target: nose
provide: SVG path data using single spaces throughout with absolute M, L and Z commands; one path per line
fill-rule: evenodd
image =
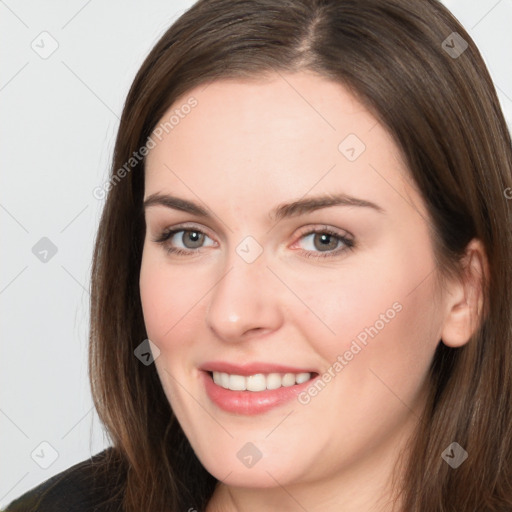
M 282 306 L 278 287 L 279 282 L 267 267 L 263 254 L 254 262 L 248 263 L 234 253 L 212 291 L 206 314 L 206 323 L 219 339 L 230 342 L 241 341 L 255 335 L 261 335 L 279 329 L 283 321 Z

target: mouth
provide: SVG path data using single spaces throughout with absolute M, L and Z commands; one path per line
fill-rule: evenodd
M 240 415 L 255 415 L 264 413 L 272 409 L 289 403 L 308 387 L 320 375 L 316 371 L 273 365 L 256 364 L 241 366 L 230 365 L 226 363 L 216 363 L 203 366 L 200 372 L 205 392 L 211 403 L 225 412 Z

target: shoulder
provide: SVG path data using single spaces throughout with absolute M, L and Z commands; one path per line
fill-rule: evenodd
M 124 476 L 119 459 L 115 454 L 113 448 L 108 448 L 103 451 L 75 465 L 48 479 L 10 503 L 4 512 L 62 512 L 72 510 L 76 512 L 108 512 L 121 511 L 122 485 Z

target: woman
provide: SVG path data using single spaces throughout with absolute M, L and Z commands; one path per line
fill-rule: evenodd
M 136 76 L 122 114 L 106 201 L 96 241 L 92 275 L 90 374 L 96 408 L 112 439 L 113 447 L 62 473 L 11 504 L 10 510 L 45 510 L 259 510 L 500 511 L 512 509 L 511 468 L 512 387 L 511 360 L 511 221 L 512 144 L 491 79 L 472 39 L 445 7 L 435 0 L 241 0 L 200 1 L 178 19 L 156 45 Z

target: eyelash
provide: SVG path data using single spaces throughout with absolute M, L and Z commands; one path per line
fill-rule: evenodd
M 313 234 L 326 234 L 334 237 L 346 246 L 325 253 L 303 250 L 301 251 L 306 258 L 311 258 L 322 259 L 335 257 L 348 250 L 352 251 L 355 247 L 355 242 L 353 239 L 346 237 L 335 231 L 327 227 L 313 229 L 304 232 L 299 236 L 299 240 L 304 237 Z M 199 251 L 192 249 L 185 250 L 170 246 L 165 243 L 177 233 L 182 232 L 195 232 L 208 236 L 205 232 L 192 226 L 179 226 L 174 228 L 165 230 L 153 241 L 163 245 L 167 253 L 182 256 L 189 256 L 194 253 Z

